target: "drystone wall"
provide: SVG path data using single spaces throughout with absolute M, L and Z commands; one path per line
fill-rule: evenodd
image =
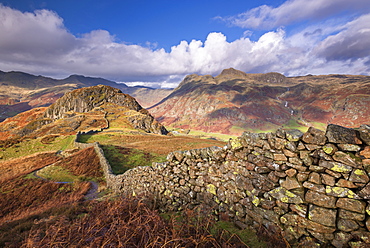
M 311 128 L 304 134 L 296 130 L 279 130 L 275 133 L 245 133 L 239 138 L 232 140 L 224 148 L 214 147 L 204 149 L 174 152 L 168 155 L 166 163 L 154 163 L 152 167 L 136 167 L 119 176 L 113 176 L 108 179 L 115 181 L 109 184 L 114 190 L 126 195 L 134 195 L 145 194 L 154 198 L 163 210 L 179 210 L 201 204 L 205 204 L 211 208 L 216 216 L 226 216 L 240 224 L 257 226 L 263 225 L 271 230 L 281 231 L 286 239 L 294 246 L 299 244 L 307 247 L 324 245 L 335 247 L 370 247 L 370 185 L 369 181 L 370 165 L 370 126 L 364 126 L 358 130 L 350 129 L 330 124 L 325 132 Z
M 123 175 L 115 175 L 112 170 L 111 166 L 105 156 L 103 151 L 98 142 L 90 143 L 85 143 L 79 142 L 80 135 L 87 134 L 92 134 L 101 131 L 94 131 L 82 132 L 78 132 L 76 135 L 74 142 L 74 146 L 80 149 L 84 149 L 90 147 L 94 147 L 94 149 L 99 159 L 104 175 L 106 179 L 107 187 L 114 190 L 115 192 L 119 192 L 117 190 L 121 184 Z

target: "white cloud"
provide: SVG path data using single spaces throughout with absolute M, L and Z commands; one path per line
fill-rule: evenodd
M 0 28 L 1 32 L 0 41 L 0 51 L 2 55 L 17 55 L 18 58 L 29 59 L 35 54 L 42 56 L 53 56 L 65 53 L 73 49 L 76 42 L 75 37 L 69 33 L 63 25 L 63 20 L 54 12 L 46 10 L 38 10 L 33 13 L 23 13 L 0 5 Z
M 324 57 L 328 60 L 351 60 L 353 61 L 358 59 L 365 58 L 370 56 L 370 14 L 361 16 L 353 21 L 342 26 L 343 30 L 337 34 L 331 35 L 326 38 L 315 48 L 315 52 L 320 56 Z
M 104 30 L 95 30 L 77 37 L 71 34 L 64 25 L 62 19 L 54 11 L 42 10 L 31 13 L 24 13 L 0 5 L 0 34 L 8 34 L 0 36 L 0 71 L 19 70 L 35 74 L 63 77 L 73 74 L 104 77 L 112 80 L 128 82 L 147 82 L 147 86 L 174 87 L 185 75 L 195 73 L 216 75 L 224 69 L 232 67 L 247 72 L 266 72 L 275 71 L 290 75 L 319 74 L 335 73 L 370 74 L 369 67 L 365 65 L 370 59 L 368 41 L 370 37 L 368 29 L 369 15 L 364 15 L 346 24 L 326 23 L 308 27 L 295 35 L 287 37 L 283 28 L 264 33 L 256 42 L 245 36 L 229 43 L 225 34 L 213 32 L 209 34 L 204 42 L 199 40 L 182 41 L 168 52 L 163 49 L 154 50 L 149 46 L 129 45 L 117 42 L 115 36 Z M 363 39 L 356 42 L 351 36 Z M 290 4 L 299 2 L 298 0 L 286 2 Z M 351 56 L 354 50 L 356 56 Z
M 270 29 L 291 24 L 309 19 L 322 19 L 349 10 L 356 10 L 362 13 L 370 9 L 369 0 L 309 0 L 288 0 L 281 5 L 275 8 L 265 5 L 260 6 L 235 16 L 227 17 L 217 17 L 238 27 L 247 28 Z

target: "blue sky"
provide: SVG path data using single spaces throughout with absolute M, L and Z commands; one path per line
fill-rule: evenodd
M 94 0 L 65 0 L 61 1 L 49 0 L 0 0 L 0 62 L 0 70 L 6 71 L 17 70 L 34 74 L 62 78 L 72 74 L 101 77 L 120 82 L 128 82 L 156 87 L 174 87 L 189 73 L 217 75 L 223 69 L 231 67 L 250 73 L 264 73 L 274 71 L 290 76 L 310 74 L 370 74 L 370 7 L 369 0 L 277 0 L 254 1 L 236 0 L 139 1 L 113 0 L 98 1 Z

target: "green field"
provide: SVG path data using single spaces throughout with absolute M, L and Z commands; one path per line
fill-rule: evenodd
M 6 160 L 21 157 L 40 152 L 56 151 L 61 150 L 72 149 L 75 137 L 73 134 L 68 136 L 57 136 L 46 143 L 44 140 L 42 143 L 43 138 L 25 140 L 19 143 L 7 148 L 0 148 L 0 156 L 1 160 Z

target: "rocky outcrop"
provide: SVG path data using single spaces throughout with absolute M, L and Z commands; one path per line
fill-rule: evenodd
M 142 108 L 133 97 L 123 93 L 118 89 L 113 88 L 109 86 L 100 85 L 78 89 L 67 93 L 56 102 L 47 108 L 41 108 L 37 111 L 37 115 L 32 113 L 36 111 L 28 111 L 6 120 L 0 124 L 0 139 L 13 138 L 18 138 L 26 136 L 31 137 L 36 137 L 53 134 L 74 134 L 80 131 L 105 129 L 109 128 L 111 120 L 116 125 L 122 125 L 122 128 L 137 129 L 150 133 L 161 134 L 166 135 L 168 132 L 165 127 L 158 122 L 151 116 L 147 110 Z M 110 121 L 106 117 L 109 115 Z
M 119 176 L 110 175 L 109 184 L 115 191 L 127 195 L 147 194 L 154 198 L 163 210 L 179 210 L 201 204 L 209 205 L 216 216 L 227 216 L 237 222 L 255 226 L 263 225 L 271 230 L 283 233 L 285 238 L 294 246 L 307 247 L 370 247 L 370 148 L 367 138 L 370 130 L 364 127 L 360 131 L 330 124 L 324 132 L 311 127 L 305 134 L 297 130 L 279 130 L 274 133 L 245 133 L 237 139 L 231 140 L 224 148 L 214 147 L 197 150 L 181 151 L 170 153 L 165 163 L 156 163 L 151 167 L 136 167 Z
M 67 93 L 55 103 L 50 106 L 45 112 L 44 116 L 45 118 L 55 120 L 64 118 L 73 113 L 85 113 L 90 111 L 97 107 L 102 106 L 107 103 L 113 104 L 119 107 L 123 107 L 127 109 L 136 112 L 136 114 L 131 114 L 127 116 L 127 119 L 134 128 L 143 130 L 147 132 L 161 134 L 168 134 L 167 130 L 150 115 L 148 111 L 142 108 L 135 98 L 121 92 L 121 90 L 109 86 L 99 85 L 75 90 Z
M 56 119 L 60 119 L 65 117 L 65 113 L 70 112 L 84 113 L 90 111 L 96 107 L 100 106 L 105 103 L 113 103 L 122 106 L 126 107 L 131 110 L 140 111 L 142 108 L 137 102 L 134 98 L 126 94 L 123 94 L 121 90 L 108 86 L 103 85 L 94 86 L 78 89 L 67 93 L 48 108 L 45 113 L 45 118 Z

